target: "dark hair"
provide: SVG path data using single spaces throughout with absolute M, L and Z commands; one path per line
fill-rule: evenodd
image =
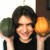
M 27 17 L 30 17 L 33 22 L 33 27 L 34 27 L 37 20 L 37 17 L 35 13 L 32 8 L 29 8 L 31 7 L 24 5 L 26 6 L 21 6 L 17 7 L 13 13 L 12 17 L 13 21 L 16 26 L 18 25 L 18 21 L 21 16 L 24 15 Z
M 31 19 L 33 23 L 32 22 L 32 26 L 34 29 L 37 19 L 37 17 L 35 13 L 32 8 L 26 5 L 24 6 L 20 6 L 15 9 L 12 15 L 13 24 L 15 27 L 15 29 L 18 28 L 18 22 L 19 18 L 23 15 L 30 18 Z

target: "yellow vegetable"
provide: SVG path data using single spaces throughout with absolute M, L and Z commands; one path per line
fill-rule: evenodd
M 35 31 L 38 33 L 44 33 L 48 31 L 48 23 L 46 18 L 44 17 L 38 17 L 37 22 L 35 26 Z

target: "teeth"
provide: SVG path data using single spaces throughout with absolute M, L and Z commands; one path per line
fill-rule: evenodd
M 26 34 L 28 33 L 23 33 Z
M 28 33 L 23 33 L 24 35 Z
M 28 33 L 23 33 L 26 34 Z
M 23 35 L 27 35 L 29 33 L 22 33 Z
M 24 32 L 24 34 L 27 34 L 27 32 Z

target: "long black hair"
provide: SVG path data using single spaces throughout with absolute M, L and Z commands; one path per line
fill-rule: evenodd
M 23 14 L 25 17 L 29 17 L 32 21 L 32 27 L 34 28 L 37 20 L 37 16 L 31 7 L 30 7 L 26 5 L 24 6 L 20 6 L 15 9 L 12 15 L 13 24 L 16 31 L 16 28 L 18 28 L 18 21 L 19 19 Z

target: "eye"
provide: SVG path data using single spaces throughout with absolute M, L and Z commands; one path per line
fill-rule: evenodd
M 26 25 L 31 26 L 32 26 L 32 23 L 30 23 Z
M 23 24 L 18 24 L 18 26 L 21 26 Z
M 21 27 L 23 25 L 21 24 L 17 24 L 17 28 Z

